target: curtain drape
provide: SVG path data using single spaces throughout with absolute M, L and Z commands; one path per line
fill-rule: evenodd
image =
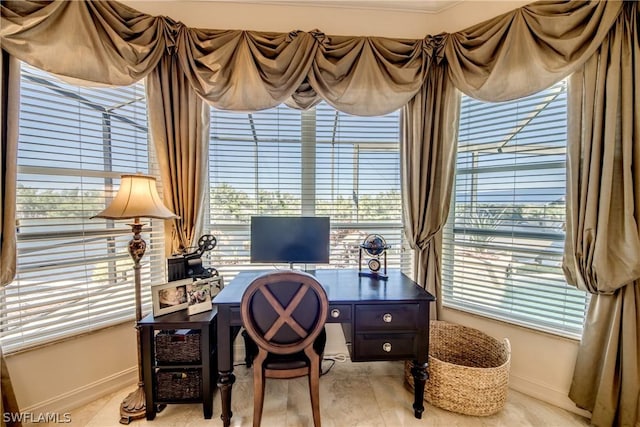
M 445 46 L 445 56 L 449 64 L 449 74 L 456 87 L 464 93 L 477 99 L 496 102 L 520 98 L 545 89 L 568 75 L 587 59 L 598 47 L 620 13 L 623 3 L 618 1 L 591 2 L 572 1 L 568 2 L 536 2 L 450 35 Z
M 18 61 L 2 49 L 0 61 L 1 72 L 0 79 L 0 136 L 2 145 L 0 151 L 0 284 L 0 288 L 6 285 L 12 281 L 16 272 L 16 193 L 19 107 L 20 66 Z
M 437 310 L 434 315 L 439 316 L 442 307 L 440 270 L 442 243 L 442 230 L 448 215 L 452 188 L 455 172 L 455 163 L 457 148 L 457 135 L 460 96 L 447 75 L 446 62 L 436 63 L 442 58 L 434 58 L 434 63 L 430 66 L 426 81 L 422 88 L 407 104 L 402 110 L 401 121 L 401 168 L 403 211 L 406 234 L 411 247 L 415 250 L 414 275 L 416 281 L 436 297 Z
M 220 110 L 253 111 L 274 107 L 286 101 L 289 106 L 305 109 L 323 100 L 340 111 L 363 116 L 386 114 L 402 107 L 420 89 L 426 73 L 427 56 L 423 53 L 421 40 L 402 40 L 368 37 L 329 37 L 319 32 L 263 33 L 236 30 L 230 31 L 198 30 L 182 27 L 178 30 L 177 47 L 182 66 L 196 92 Z
M 275 107 L 289 98 L 301 84 L 308 72 L 319 43 L 312 34 L 304 32 L 278 33 L 262 33 L 251 31 L 230 30 L 224 31 L 192 29 L 180 25 L 177 36 L 177 55 L 184 71 L 195 91 L 217 109 L 241 111 L 255 111 Z
M 146 15 L 117 2 L 105 1 L 58 1 L 49 3 L 17 1 L 6 1 L 0 7 L 2 17 L 0 32 L 2 36 L 2 48 L 21 60 L 41 69 L 69 78 L 112 85 L 129 85 L 141 79 L 154 68 L 162 56 L 171 37 L 165 18 Z
M 171 232 L 165 232 L 165 249 L 167 254 L 182 253 L 191 246 L 203 230 L 204 208 L 207 184 L 209 128 L 209 107 L 195 92 L 185 76 L 175 55 L 168 52 L 146 79 L 147 104 L 154 107 L 148 109 L 151 138 L 155 146 L 163 188 L 164 203 L 181 218 L 166 222 L 167 228 L 171 227 Z
M 629 2 L 597 52 L 570 79 L 569 100 L 572 111 L 569 122 L 567 239 L 563 266 L 569 283 L 593 294 L 590 303 L 569 396 L 580 406 L 592 412 L 592 423 L 597 426 L 637 426 L 640 405 L 640 73 L 640 41 L 638 29 L 638 4 Z
M 371 37 L 358 37 L 332 36 L 323 38 L 309 74 L 309 84 L 318 96 L 336 109 L 353 115 L 368 116 L 387 114 L 404 106 L 420 89 L 426 75 L 429 58 L 424 49 L 422 40 L 406 40 Z
M 0 53 L 0 206 L 0 288 L 10 283 L 16 275 L 16 195 L 18 136 L 20 69 L 19 62 L 2 49 Z M 0 348 L 0 414 L 19 412 L 10 377 L 1 347 Z M 22 423 L 6 423 L 11 426 L 18 426 Z

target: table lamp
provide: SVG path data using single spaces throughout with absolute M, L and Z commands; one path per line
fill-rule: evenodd
M 140 262 L 146 250 L 146 242 L 142 239 L 140 234 L 144 224 L 140 223 L 140 217 L 164 219 L 179 218 L 165 206 L 158 195 L 155 177 L 139 174 L 126 174 L 121 176 L 120 187 L 115 197 L 107 208 L 92 218 L 120 219 L 135 219 L 130 225 L 132 229 L 133 237 L 128 246 L 128 251 L 134 262 L 135 301 L 136 313 L 136 323 L 142 319 L 141 295 L 141 285 Z M 136 327 L 138 364 L 138 388 L 124 399 L 120 408 L 120 424 L 128 424 L 132 420 L 145 417 L 146 411 L 144 386 L 142 375 L 142 361 L 140 349 L 140 332 Z

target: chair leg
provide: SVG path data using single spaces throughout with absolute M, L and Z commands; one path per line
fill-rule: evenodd
M 320 360 L 317 354 L 309 357 L 310 359 L 309 376 L 308 374 L 309 382 L 309 386 L 312 410 L 314 425 L 314 427 L 321 427 L 320 409 L 319 400 L 319 394 Z
M 258 355 L 254 360 L 253 368 L 254 386 L 254 399 L 253 422 L 253 427 L 260 427 L 263 409 L 265 385 L 265 379 L 263 363 L 266 357 L 266 353 L 261 350 Z

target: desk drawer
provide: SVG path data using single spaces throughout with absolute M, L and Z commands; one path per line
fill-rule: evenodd
M 412 334 L 357 334 L 355 340 L 353 359 L 355 361 L 395 360 L 415 359 L 415 352 L 416 336 Z
M 390 330 L 416 330 L 418 324 L 419 304 L 398 304 L 394 305 L 364 305 L 356 306 L 356 332 Z
M 328 309 L 327 320 L 328 323 L 347 323 L 351 321 L 351 306 L 342 304 L 330 304 Z

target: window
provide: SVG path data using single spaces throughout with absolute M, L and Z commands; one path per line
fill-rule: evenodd
M 566 284 L 561 265 L 565 234 L 566 114 L 567 109 L 566 82 L 562 81 L 547 90 L 515 101 L 499 103 L 486 103 L 467 97 L 462 98 L 456 178 L 449 220 L 444 231 L 443 264 L 443 301 L 446 306 L 458 308 L 552 332 L 575 336 L 581 332 L 587 301 L 587 294 Z
M 19 349 L 132 319 L 135 313 L 133 274 L 133 263 L 127 252 L 127 245 L 132 236 L 128 222 L 89 218 L 105 208 L 118 189 L 121 173 L 152 172 L 152 159 L 148 142 L 146 104 L 143 84 L 114 88 L 80 88 L 62 82 L 51 75 L 22 64 L 18 158 L 17 209 L 18 224 L 17 275 L 13 282 L 0 291 L 0 336 L 4 350 Z M 143 236 L 148 245 L 146 254 L 142 261 L 142 284 L 165 280 L 162 221 L 148 221 Z M 148 289 L 143 301 L 149 305 Z
M 255 215 L 331 216 L 331 267 L 358 267 L 359 244 L 371 233 L 381 234 L 391 246 L 388 255 L 388 266 L 410 270 L 410 250 L 406 250 L 402 229 L 399 159 L 399 112 L 380 117 L 357 117 L 338 112 L 323 102 L 312 110 L 302 112 L 283 106 L 255 113 L 236 113 L 212 110 L 210 145 L 210 228 L 219 241 L 217 246 L 211 253 L 211 265 L 220 269 L 227 281 L 243 268 L 257 268 L 261 266 L 249 266 L 250 236 L 250 217 Z

